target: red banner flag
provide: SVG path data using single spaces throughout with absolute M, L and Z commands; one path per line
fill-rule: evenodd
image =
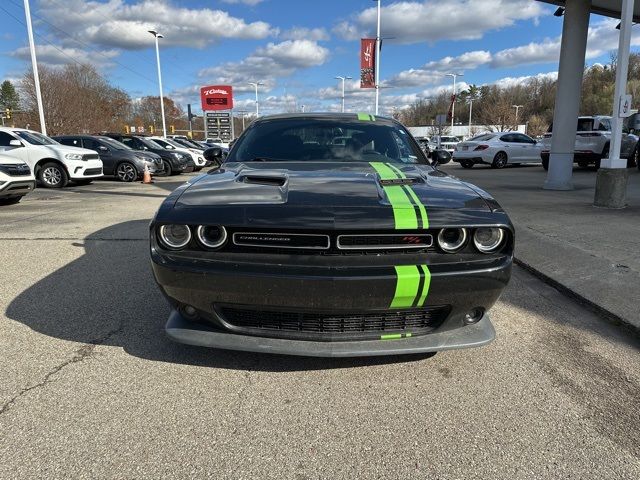
M 376 57 L 376 39 L 361 39 L 361 88 L 376 88 L 375 79 Z

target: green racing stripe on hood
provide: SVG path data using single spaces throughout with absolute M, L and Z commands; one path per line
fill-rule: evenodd
M 393 210 L 396 229 L 418 229 L 418 221 L 414 206 L 402 185 L 391 185 L 382 187 Z M 390 180 L 398 178 L 397 176 L 389 166 L 381 162 L 370 162 L 370 164 L 376 171 L 382 180 Z

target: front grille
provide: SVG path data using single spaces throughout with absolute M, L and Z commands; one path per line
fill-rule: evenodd
M 233 234 L 233 243 L 238 246 L 267 248 L 290 249 L 304 249 L 321 250 L 330 248 L 330 240 L 328 235 L 308 234 L 270 233 L 244 232 L 237 232 Z
M 242 333 L 270 337 L 322 341 L 373 340 L 379 340 L 382 335 L 396 333 L 409 333 L 413 336 L 428 334 L 441 325 L 450 312 L 450 306 L 443 306 L 397 311 L 341 313 L 294 312 L 250 309 L 227 306 L 222 306 L 217 309 L 220 318 L 226 323 L 228 328 Z
M 100 158 L 98 154 L 96 153 L 91 153 L 89 154 L 85 154 L 83 155 L 83 159 L 84 161 L 97 160 Z
M 359 234 L 354 235 L 340 235 L 337 239 L 337 248 L 344 250 L 374 250 L 397 249 L 418 249 L 431 247 L 433 244 L 433 236 L 430 234 L 372 234 L 367 235 Z
M 10 176 L 29 176 L 31 172 L 29 168 L 26 164 L 24 165 L 6 165 L 2 166 L 1 170 L 5 173 Z
M 102 168 L 92 168 L 90 169 L 86 169 L 83 174 L 85 176 L 97 175 L 102 174 Z

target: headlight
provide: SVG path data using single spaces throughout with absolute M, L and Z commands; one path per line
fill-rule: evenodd
M 69 154 L 65 154 L 65 158 L 68 160 L 83 160 L 83 154 L 73 153 L 67 153 Z
M 473 237 L 475 247 L 482 253 L 490 253 L 498 249 L 502 245 L 505 235 L 503 229 L 495 227 L 483 227 L 475 230 Z
M 197 228 L 197 237 L 200 243 L 204 246 L 208 248 L 217 248 L 221 246 L 226 242 L 227 238 L 227 233 L 225 227 L 221 226 L 208 226 L 202 225 Z
M 181 225 L 171 224 L 169 225 L 164 225 L 159 228 L 159 236 L 162 243 L 170 249 L 182 249 L 191 241 L 191 231 L 187 225 Z
M 466 244 L 467 238 L 467 230 L 464 228 L 445 228 L 440 231 L 437 238 L 438 244 L 441 249 L 447 253 L 453 253 L 461 249 Z

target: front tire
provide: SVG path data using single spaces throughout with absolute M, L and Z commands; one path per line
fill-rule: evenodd
M 545 171 L 548 171 L 549 167 L 549 156 L 543 156 L 542 159 L 542 165 Z
M 495 156 L 491 165 L 491 167 L 497 169 L 501 169 L 505 167 L 507 165 L 508 161 L 508 157 L 506 153 L 504 152 L 498 152 Z
M 52 162 L 44 164 L 38 171 L 37 176 L 41 185 L 46 188 L 64 188 L 68 183 L 68 176 L 64 168 L 60 164 Z
M 117 166 L 116 171 L 116 177 L 119 181 L 124 182 L 134 182 L 138 177 L 138 172 L 134 165 L 128 162 L 122 162 Z
M 461 160 L 460 163 L 461 167 L 466 169 L 470 169 L 474 166 L 474 162 L 470 160 Z
M 171 165 L 170 162 L 166 161 L 163 161 L 164 165 L 164 172 L 165 176 L 170 176 L 173 174 L 173 170 Z

